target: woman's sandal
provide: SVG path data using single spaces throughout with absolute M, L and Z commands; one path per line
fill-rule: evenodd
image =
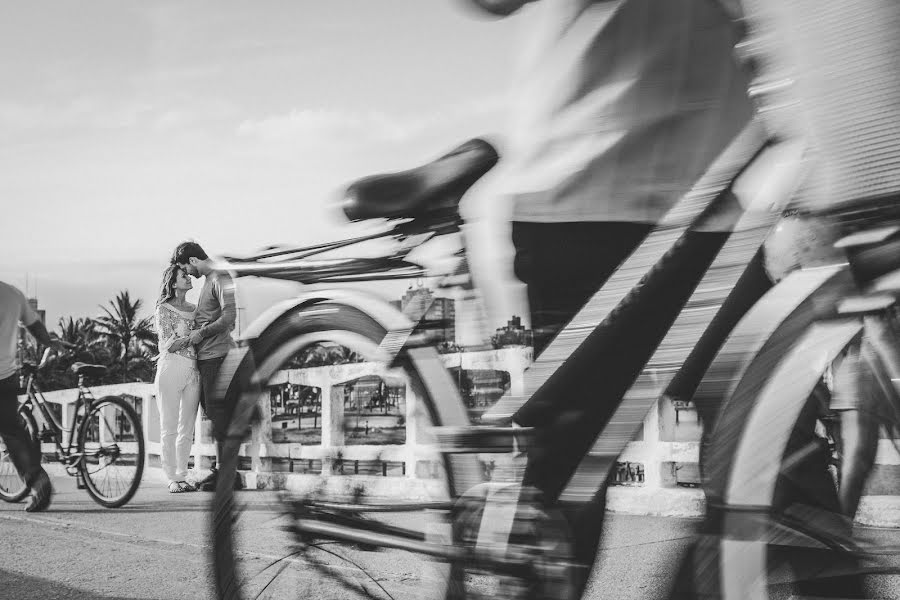
M 185 481 L 174 481 L 169 483 L 168 487 L 169 493 L 183 493 L 188 492 L 195 491 L 193 487 Z

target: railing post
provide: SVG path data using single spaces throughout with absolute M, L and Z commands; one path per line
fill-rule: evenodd
M 322 460 L 322 475 L 327 477 L 332 474 L 334 463 L 333 450 L 344 446 L 344 411 L 343 386 L 334 386 L 330 380 L 321 382 L 321 425 L 322 429 L 321 444 L 326 450 Z
M 421 458 L 421 452 L 429 442 L 429 438 L 427 430 L 430 425 L 426 412 L 420 403 L 420 399 L 411 391 L 408 384 L 404 389 L 405 398 L 406 438 L 405 448 L 404 473 L 407 478 L 416 478 L 422 475 L 417 468 Z M 432 467 L 428 465 L 430 473 Z
M 665 454 L 671 443 L 665 443 L 661 434 L 661 414 L 664 408 L 663 403 L 668 402 L 660 396 L 649 411 L 643 422 L 643 443 L 646 447 L 645 455 L 646 459 L 644 466 L 644 486 L 654 488 L 675 486 L 674 463 Z
M 271 427 L 272 419 L 271 404 L 268 390 L 264 388 L 257 401 L 260 417 L 259 422 L 254 422 L 251 428 L 251 438 L 249 446 L 251 461 L 251 470 L 257 473 L 262 472 L 271 472 L 272 460 L 269 454 L 268 445 L 271 441 Z M 266 448 L 265 457 L 261 457 L 261 448 Z

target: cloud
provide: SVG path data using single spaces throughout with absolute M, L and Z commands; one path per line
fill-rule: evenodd
M 0 130 L 4 129 L 12 131 L 47 131 L 77 128 L 88 128 L 111 129 L 131 127 L 138 123 L 141 118 L 153 110 L 153 106 L 145 102 L 131 102 L 117 105 L 101 102 L 91 96 L 80 96 L 64 104 L 58 105 L 44 104 L 0 103 Z
M 499 114 L 505 102 L 502 96 L 493 96 L 476 101 L 462 103 L 430 112 L 399 115 L 377 110 L 349 110 L 325 108 L 296 108 L 289 113 L 242 121 L 235 130 L 238 135 L 273 143 L 281 142 L 307 144 L 326 144 L 330 146 L 361 145 L 405 142 L 438 132 L 450 130 L 473 121 L 483 121 L 485 117 Z
M 176 101 L 150 102 L 139 100 L 114 101 L 90 96 L 81 96 L 61 104 L 0 102 L 0 131 L 5 130 L 12 133 L 56 133 L 62 131 L 96 131 L 129 129 L 147 126 L 157 130 L 181 130 L 216 122 L 227 123 L 235 118 L 238 110 L 234 104 L 226 100 L 213 98 L 187 98 Z

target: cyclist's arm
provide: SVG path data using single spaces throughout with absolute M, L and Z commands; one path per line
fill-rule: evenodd
M 56 345 L 56 341 L 51 338 L 43 322 L 39 318 L 32 323 L 25 326 L 31 335 L 43 346 L 48 347 Z
M 20 291 L 16 290 L 19 296 L 19 320 L 34 338 L 37 342 L 46 347 L 54 346 L 54 341 L 50 336 L 44 324 L 37 313 L 28 302 L 24 295 Z

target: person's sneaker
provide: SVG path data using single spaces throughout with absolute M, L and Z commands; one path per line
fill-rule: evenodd
M 212 467 L 208 476 L 198 482 L 197 483 L 197 488 L 202 491 L 208 492 L 215 491 L 216 483 L 217 481 L 218 471 L 216 467 Z
M 46 510 L 50 506 L 53 490 L 49 477 L 42 468 L 31 487 L 32 499 L 25 509 L 28 512 L 37 512 Z

